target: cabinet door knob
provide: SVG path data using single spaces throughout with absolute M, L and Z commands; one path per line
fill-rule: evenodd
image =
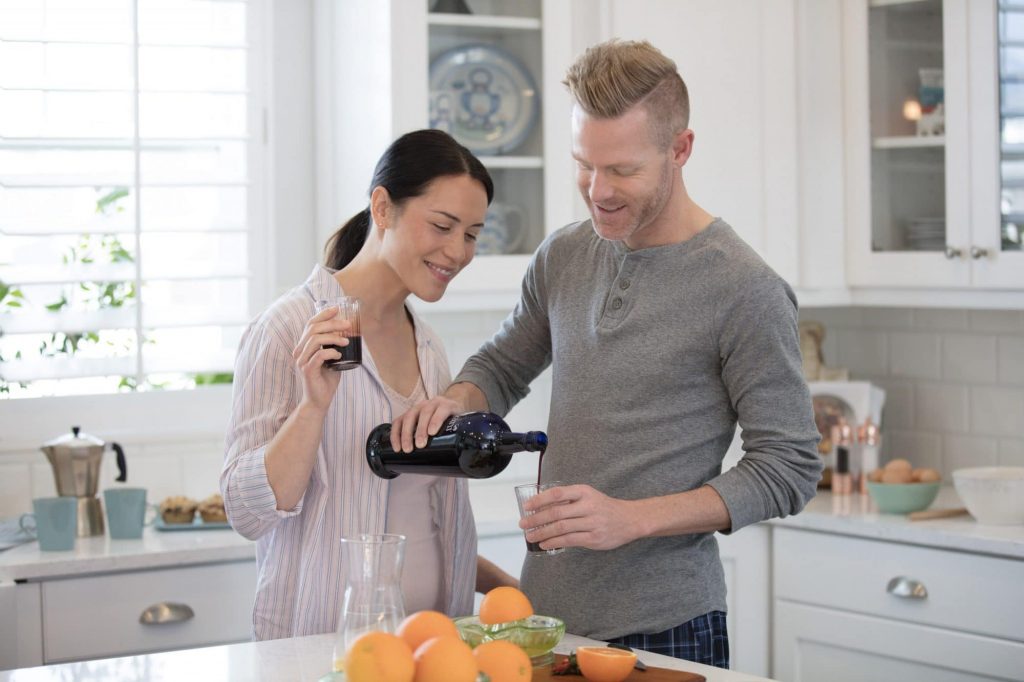
M 988 256 L 989 252 L 988 249 L 975 246 L 971 246 L 970 251 L 970 255 L 972 259 L 977 260 Z
M 901 598 L 921 600 L 926 599 L 928 594 L 926 587 L 919 581 L 903 576 L 898 576 L 891 579 L 886 588 L 888 593 Z
M 962 249 L 948 245 L 947 245 L 944 252 L 946 258 L 951 260 L 953 259 L 962 257 L 963 253 Z
M 145 608 L 139 618 L 139 622 L 144 625 L 159 625 L 163 624 L 188 621 L 194 617 L 194 611 L 186 604 L 170 602 L 161 602 Z

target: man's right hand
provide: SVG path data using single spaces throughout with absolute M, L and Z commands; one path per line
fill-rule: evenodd
M 393 421 L 391 432 L 391 446 L 395 451 L 410 452 L 416 447 L 421 448 L 426 445 L 428 436 L 435 435 L 448 417 L 468 411 L 460 402 L 442 395 L 419 403 Z

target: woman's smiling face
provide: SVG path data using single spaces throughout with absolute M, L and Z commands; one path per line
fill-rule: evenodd
M 488 204 L 486 191 L 480 182 L 467 175 L 440 177 L 431 182 L 423 194 L 409 199 L 396 212 L 392 206 L 386 220 L 383 251 L 385 259 L 409 291 L 425 301 L 434 302 L 442 297 L 450 281 L 474 258 L 477 237 L 483 226 Z

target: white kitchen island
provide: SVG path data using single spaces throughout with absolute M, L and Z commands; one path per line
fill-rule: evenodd
M 0 682 L 63 682 L 67 680 L 78 682 L 108 682 L 120 680 L 139 682 L 201 681 L 207 682 L 316 682 L 323 678 L 330 679 L 335 636 L 329 634 L 297 638 L 227 645 L 162 653 L 70 663 L 0 672 Z M 648 665 L 696 673 L 705 676 L 708 682 L 765 682 L 764 678 L 719 669 L 638 650 L 640 658 Z M 556 651 L 565 654 L 577 646 L 599 643 L 582 637 L 566 635 Z M 566 681 L 583 681 L 583 677 L 569 676 Z

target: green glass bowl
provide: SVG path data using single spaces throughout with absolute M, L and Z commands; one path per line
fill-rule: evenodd
M 454 622 L 463 640 L 472 647 L 492 640 L 508 640 L 522 648 L 530 658 L 534 667 L 543 666 L 553 661 L 553 649 L 561 640 L 565 632 L 565 625 L 563 621 L 554 617 L 535 615 L 520 620 L 494 625 L 485 625 L 480 622 L 479 617 L 474 615 L 456 618 Z
M 867 485 L 869 493 L 876 503 L 880 512 L 887 513 L 903 514 L 923 510 L 930 506 L 939 492 L 940 482 L 896 484 L 892 483 L 878 483 L 869 481 Z

